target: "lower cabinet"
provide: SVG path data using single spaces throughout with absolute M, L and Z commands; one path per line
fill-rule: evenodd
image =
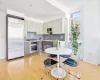
M 42 49 L 43 51 L 47 48 L 53 47 L 53 41 L 42 41 Z
M 30 45 L 28 41 L 25 41 L 24 44 L 24 56 L 25 56 L 29 55 L 30 51 L 29 46 Z
M 53 45 L 53 41 L 37 41 L 37 51 L 35 52 L 40 52 L 45 50 L 47 48 L 55 46 Z M 31 42 L 27 41 L 25 42 L 24 43 L 24 56 L 26 56 L 30 54 L 30 43 Z M 34 51 L 33 53 L 35 53 Z M 34 42 L 34 41 L 33 40 L 33 42 Z
M 42 41 L 38 41 L 37 45 L 37 49 L 38 51 L 42 51 Z

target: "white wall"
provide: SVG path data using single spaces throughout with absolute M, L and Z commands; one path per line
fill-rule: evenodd
M 83 61 L 84 55 L 84 21 L 83 23 L 84 17 L 84 13 L 83 15 L 84 12 L 82 8 L 80 8 L 80 39 L 82 44 L 81 47 L 81 54 L 80 59 L 82 59 Z
M 0 59 L 2 59 L 6 57 L 6 12 L 0 11 Z
M 65 34 L 65 41 L 67 45 L 67 43 L 69 38 L 68 34 L 69 36 L 68 31 L 68 18 L 63 18 L 63 27 L 64 31 L 63 31 Z
M 98 32 L 97 38 L 98 36 L 98 62 L 100 65 L 100 0 L 98 0 L 98 26 L 99 26 L 97 30 L 98 30 L 97 34 Z
M 99 25 L 98 27 L 99 21 L 98 20 L 99 14 L 98 16 L 99 12 L 97 11 L 99 11 L 98 7 L 98 3 L 97 0 L 93 0 L 88 3 L 84 4 L 84 7 L 83 7 L 81 15 L 83 16 L 81 16 L 82 18 L 82 23 L 83 25 L 82 26 L 84 30 L 83 36 L 84 36 L 83 41 L 84 43 L 83 42 L 84 48 L 84 55 L 83 60 L 86 62 L 94 64 L 98 64 L 98 29 Z

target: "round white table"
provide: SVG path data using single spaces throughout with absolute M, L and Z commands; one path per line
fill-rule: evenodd
M 53 68 L 51 71 L 51 75 L 56 78 L 64 78 L 66 76 L 66 72 L 63 68 L 59 67 L 59 59 L 60 57 L 58 56 L 63 55 L 71 55 L 72 51 L 71 49 L 67 48 L 62 48 L 56 49 L 56 47 L 51 47 L 53 48 L 49 48 L 45 49 L 45 52 L 50 54 L 54 54 L 57 55 L 57 62 L 58 60 L 57 68 Z

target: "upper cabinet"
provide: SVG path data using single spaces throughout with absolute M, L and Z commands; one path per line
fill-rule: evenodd
M 55 34 L 59 34 L 66 33 L 68 30 L 68 26 L 67 28 L 68 24 L 67 18 L 65 19 L 66 18 L 61 18 L 59 19 L 53 20 L 45 23 L 41 23 L 27 20 L 25 20 L 25 34 L 27 34 L 27 32 L 36 32 L 38 34 L 48 34 L 47 31 L 48 28 L 52 28 L 52 33 Z
M 67 27 L 67 21 L 64 20 L 66 19 L 61 18 L 59 19 L 54 20 L 44 23 L 43 26 L 43 32 L 44 34 L 48 34 L 47 31 L 48 28 L 52 28 L 52 33 L 55 34 L 60 34 L 65 33 L 65 27 Z M 65 25 L 65 23 L 66 23 L 66 24 Z
M 43 34 L 43 24 L 41 23 L 37 23 L 37 34 Z
M 36 32 L 38 34 L 43 34 L 43 24 L 41 23 L 36 22 L 27 20 L 25 20 L 25 34 L 27 34 L 27 32 Z
M 30 32 L 37 32 L 37 23 L 32 21 L 28 21 L 27 26 L 27 31 Z

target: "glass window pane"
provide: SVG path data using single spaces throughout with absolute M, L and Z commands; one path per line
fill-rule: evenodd
M 80 11 L 73 13 L 71 15 L 72 18 L 79 17 L 80 15 Z

